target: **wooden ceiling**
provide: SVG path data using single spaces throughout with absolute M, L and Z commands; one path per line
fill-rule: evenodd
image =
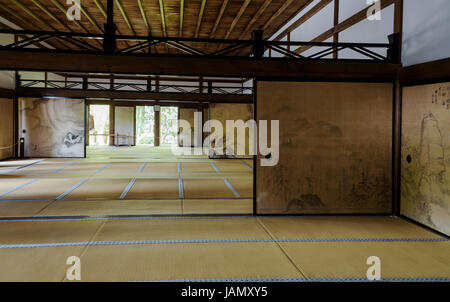
M 255 29 L 262 29 L 265 33 L 264 38 L 269 38 L 313 0 L 166 0 L 114 0 L 114 20 L 117 26 L 118 34 L 127 35 L 145 35 L 173 37 L 235 39 L 250 39 L 251 31 Z M 35 30 L 64 31 L 96 33 L 102 33 L 104 23 L 106 23 L 106 0 L 81 0 L 82 14 L 80 21 L 70 21 L 65 17 L 66 0 L 0 0 L 0 15 L 24 29 Z M 61 49 L 77 49 L 77 47 L 62 41 L 50 41 L 53 47 Z M 161 45 L 152 50 L 158 53 L 180 53 L 176 49 Z M 133 42 L 122 42 L 117 47 L 133 46 Z M 100 47 L 100 41 L 91 41 L 92 45 Z M 195 46 L 207 49 L 206 45 Z M 217 49 L 216 45 L 210 51 Z

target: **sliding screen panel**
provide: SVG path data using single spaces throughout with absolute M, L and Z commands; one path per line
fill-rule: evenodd
M 279 121 L 279 162 L 274 166 L 261 166 L 259 153 L 256 168 L 256 192 L 257 214 L 331 214 L 390 213 L 392 208 L 392 113 L 393 89 L 392 84 L 378 83 L 295 82 L 257 82 L 257 120 Z M 270 146 L 270 132 L 267 136 Z
M 450 236 L 450 83 L 407 87 L 403 88 L 402 117 L 402 168 L 401 191 L 401 214 L 446 234 Z

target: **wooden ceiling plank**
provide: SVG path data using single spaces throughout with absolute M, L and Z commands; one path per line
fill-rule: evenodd
M 136 33 L 132 24 L 125 10 L 125 9 L 122 4 L 121 0 L 115 0 L 116 4 L 118 7 L 121 13 L 121 14 L 125 21 L 128 27 L 133 34 L 134 35 L 136 35 Z
M 194 38 L 197 38 L 199 33 L 204 13 L 207 0 L 202 0 L 200 9 L 198 17 L 196 29 L 195 33 Z
M 249 4 L 250 4 L 251 0 L 245 0 L 232 22 L 230 27 L 227 32 L 224 38 L 224 39 L 228 39 L 230 35 L 233 31 L 236 25 L 241 17 L 244 13 Z
M 80 9 L 83 14 L 84 14 L 91 24 L 95 27 L 101 32 L 103 33 L 104 32 L 103 28 L 100 27 L 97 22 L 93 19 L 89 13 L 82 4 L 78 5 L 77 2 L 74 2 Z
M 337 25 L 316 37 L 310 42 L 322 42 L 345 30 L 358 23 L 366 19 L 367 15 L 368 8 L 366 7 Z M 380 0 L 381 9 L 383 9 L 394 3 L 395 0 Z M 311 46 L 302 46 L 293 51 L 299 54 L 311 48 Z
M 320 11 L 326 6 L 333 0 L 322 0 L 313 7 L 300 18 L 278 35 L 274 38 L 274 41 L 279 41 L 289 33 L 293 31 L 310 19 Z M 303 10 L 306 6 L 305 6 L 301 8 L 301 9 L 298 13 Z M 308 5 L 312 1 L 309 1 Z
M 241 34 L 239 38 L 240 39 L 241 39 L 249 32 L 252 27 L 267 8 L 272 2 L 274 0 L 265 0 L 265 1 L 261 6 L 256 13 L 249 22 L 244 30 Z
M 22 3 L 18 0 L 12 0 L 19 8 L 29 15 L 38 22 L 52 29 L 54 29 L 49 23 L 44 20 L 43 20 L 40 18 L 28 8 Z
M 65 15 L 67 11 L 66 9 L 59 1 L 55 0 L 49 0 Z M 84 32 L 89 33 L 89 32 L 78 20 L 74 20 L 75 24 L 81 28 Z
M 62 22 L 51 12 L 41 3 L 37 0 L 31 0 L 34 4 L 44 12 L 53 20 L 61 26 L 65 28 L 70 31 L 70 29 L 67 25 Z

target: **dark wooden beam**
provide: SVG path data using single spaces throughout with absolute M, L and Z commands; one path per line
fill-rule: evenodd
M 16 96 L 27 97 L 52 97 L 75 98 L 95 98 L 118 99 L 146 99 L 162 101 L 187 102 L 196 103 L 200 102 L 221 103 L 252 103 L 253 99 L 253 94 L 214 94 L 182 93 L 158 92 L 143 92 L 99 90 L 62 89 L 46 88 L 16 88 Z
M 14 96 L 14 90 L 2 88 L 0 88 L 0 98 L 13 98 Z
M 245 77 L 295 77 L 338 78 L 347 79 L 351 78 L 370 79 L 376 78 L 385 79 L 394 79 L 399 68 L 400 64 L 352 61 L 310 61 L 291 59 L 267 58 L 231 57 L 224 58 L 214 57 L 160 56 L 142 56 L 69 53 L 56 53 L 32 50 L 4 50 L 0 51 L 0 69 L 7 70 L 18 70 L 64 72 L 118 73 L 192 76 Z
M 402 68 L 399 75 L 399 80 L 402 85 L 422 84 L 445 81 L 450 81 L 450 58 L 414 65 Z

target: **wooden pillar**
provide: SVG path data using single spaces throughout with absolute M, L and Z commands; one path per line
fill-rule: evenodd
M 334 30 L 339 23 L 339 0 L 334 0 Z M 339 41 L 339 33 L 334 33 L 333 36 L 333 43 L 338 43 Z M 338 59 L 338 52 L 336 48 L 335 51 L 333 53 L 333 59 Z
M 290 43 L 291 40 L 291 32 L 288 32 L 287 37 L 287 42 Z M 290 52 L 291 48 L 290 44 L 289 45 L 288 43 L 287 48 Z
M 392 211 L 393 215 L 400 215 L 400 198 L 401 176 L 401 136 L 402 114 L 402 88 L 398 80 L 394 84 L 394 104 L 393 109 L 394 113 L 393 120 L 393 154 L 392 158 L 393 164 L 393 178 L 392 182 L 393 186 L 393 204 Z
M 45 77 L 44 84 L 45 88 L 48 88 L 48 82 L 47 84 L 48 80 L 48 74 L 49 73 L 45 72 Z
M 393 210 L 393 215 L 400 215 L 401 192 L 401 162 L 402 156 L 401 143 L 402 109 L 402 86 L 397 78 L 394 85 L 394 102 L 393 133 Z M 403 0 L 394 0 L 394 27 L 393 31 L 396 36 L 397 34 L 397 56 L 400 63 L 401 63 L 402 45 L 403 17 Z
M 154 123 L 155 121 L 154 128 L 154 145 L 155 147 L 160 146 L 160 109 L 159 105 L 157 105 L 153 108 L 155 108 L 154 114 L 155 112 L 155 116 Z
M 115 130 L 115 105 L 112 103 L 111 102 L 109 115 L 110 123 L 110 128 L 109 126 L 110 132 L 109 130 L 110 140 L 109 145 L 112 146 L 116 145 L 115 144 L 115 136 L 114 138 Z
M 17 144 L 19 140 L 19 117 L 18 104 L 18 100 L 17 96 L 14 96 L 13 99 L 13 142 L 14 144 L 12 157 L 17 158 L 19 157 L 19 145 Z
M 90 124 L 90 105 L 88 104 L 86 104 L 86 124 L 85 122 L 86 128 L 86 136 L 85 145 L 88 146 L 89 146 L 90 134 L 89 136 Z

